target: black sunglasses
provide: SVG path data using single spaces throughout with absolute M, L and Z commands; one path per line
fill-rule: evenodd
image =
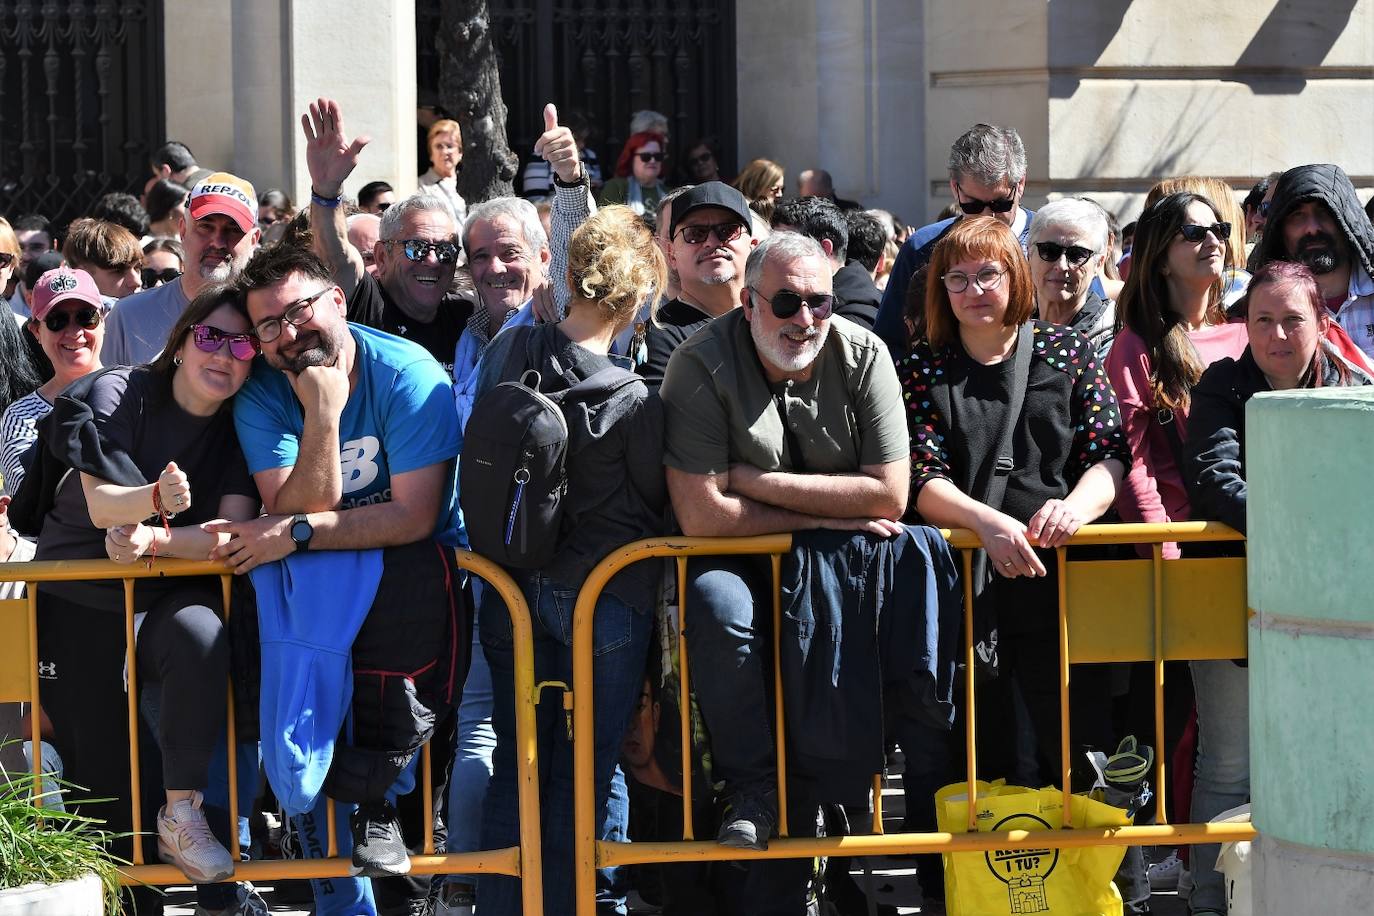
M 961 198 L 967 195 L 956 182 L 958 194 L 957 202 L 962 212 L 968 215 L 977 215 L 982 213 L 985 208 L 995 213 L 1006 213 L 1012 210 L 1016 205 L 1015 197 L 1003 197 L 990 201 L 986 201 L 971 197 L 966 201 Z
M 6 252 L 0 252 L 0 269 L 8 268 L 14 263 L 15 257 L 13 254 Z
M 167 268 L 160 270 L 146 267 L 142 269 L 142 284 L 145 289 L 154 287 L 158 283 L 169 283 L 181 276 L 181 271 L 174 268 Z
M 1232 227 L 1230 223 L 1222 221 L 1209 225 L 1189 224 L 1181 226 L 1178 231 L 1189 243 L 1198 243 L 1203 241 L 1209 230 L 1219 242 L 1224 242 L 1230 238 Z
M 636 154 L 642 163 L 657 162 L 663 162 L 665 158 L 665 154 L 661 152 L 653 153 L 640 152 Z
M 1080 246 L 1064 246 L 1054 242 L 1036 242 L 1035 247 L 1041 260 L 1050 263 L 1057 263 L 1061 257 L 1065 257 L 1070 267 L 1080 267 L 1096 253 L 1088 248 Z
M 746 228 L 741 222 L 732 222 L 716 224 L 696 224 L 679 227 L 678 233 L 683 240 L 689 244 L 695 245 L 706 241 L 710 235 L 714 234 L 719 243 L 724 245 L 737 239 L 745 232 Z
M 438 261 L 445 264 L 453 263 L 456 259 L 460 249 L 457 243 L 450 241 L 443 241 L 433 242 L 421 239 L 408 239 L 397 241 L 387 241 L 388 245 L 401 244 L 406 258 L 411 261 L 418 262 L 424 260 L 430 252 L 434 253 Z
M 823 320 L 829 317 L 834 305 L 834 296 L 830 294 L 816 294 L 804 297 L 794 291 L 783 289 L 775 293 L 771 299 L 764 297 L 757 289 L 750 287 L 751 291 L 760 299 L 768 303 L 774 316 L 782 320 L 790 319 L 798 313 L 803 305 L 809 306 L 814 319 Z
M 44 323 L 48 330 L 54 333 L 61 333 L 73 319 L 82 329 L 91 330 L 99 326 L 101 322 L 100 310 L 89 306 L 73 312 L 53 310 L 44 319 Z

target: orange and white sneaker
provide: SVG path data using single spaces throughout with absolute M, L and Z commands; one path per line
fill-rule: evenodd
M 197 790 L 190 799 L 183 799 L 161 809 L 157 817 L 159 857 L 165 862 L 176 865 L 194 884 L 205 884 L 223 881 L 234 874 L 234 862 L 228 850 L 216 840 L 210 830 L 202 809 L 203 795 Z

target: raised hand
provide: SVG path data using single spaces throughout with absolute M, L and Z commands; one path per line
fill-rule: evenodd
M 534 152 L 545 159 L 561 181 L 568 185 L 581 179 L 580 158 L 575 140 L 570 129 L 559 125 L 557 118 L 557 108 L 552 102 L 545 106 L 543 113 L 545 130 L 534 146 Z
M 309 105 L 309 112 L 302 115 L 301 120 L 307 143 L 306 158 L 314 192 L 324 197 L 338 197 L 341 191 L 343 183 L 356 167 L 359 155 L 372 138 L 362 135 L 348 142 L 341 111 L 337 102 L 327 98 L 321 98 Z
M 169 462 L 156 484 L 159 503 L 163 511 L 170 514 L 185 512 L 191 507 L 191 489 L 187 475 L 178 468 L 175 462 Z

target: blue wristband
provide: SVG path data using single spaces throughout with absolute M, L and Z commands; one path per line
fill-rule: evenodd
M 333 209 L 338 207 L 342 200 L 342 195 L 332 198 L 322 197 L 311 187 L 311 199 L 313 204 L 326 208 Z

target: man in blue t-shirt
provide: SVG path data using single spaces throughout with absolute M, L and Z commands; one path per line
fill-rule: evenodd
M 268 514 L 256 520 L 214 526 L 232 537 L 215 553 L 243 572 L 296 551 L 385 549 L 383 574 L 372 606 L 353 643 L 352 741 L 336 748 L 324 789 L 331 798 L 360 805 L 353 819 L 354 866 L 371 878 L 405 873 L 409 865 L 395 810 L 385 793 L 462 688 L 470 616 L 462 600 L 452 547 L 465 542 L 456 496 L 456 462 L 461 440 L 447 375 L 434 358 L 414 343 L 345 321 L 345 299 L 323 263 L 313 254 L 287 245 L 260 250 L 238 279 L 263 355 L 234 401 L 239 440 Z M 319 596 L 320 627 L 331 626 L 329 595 Z

